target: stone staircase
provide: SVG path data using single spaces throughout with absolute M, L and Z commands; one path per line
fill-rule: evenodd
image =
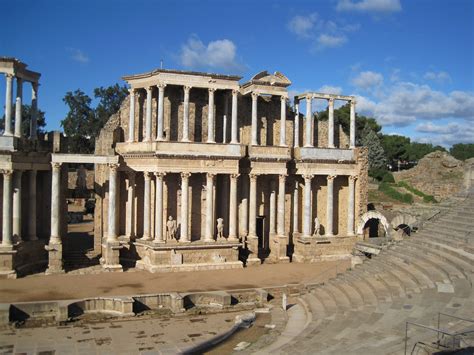
M 426 222 L 419 231 L 403 241 L 386 246 L 376 256 L 303 295 L 300 300 L 308 308 L 311 319 L 307 327 L 287 344 L 278 349 L 275 353 L 300 354 L 314 353 L 335 354 L 404 354 L 406 321 L 418 323 L 437 328 L 438 312 L 474 320 L 474 195 L 454 207 L 437 216 L 435 220 Z M 430 345 L 438 339 L 436 333 L 420 327 L 409 326 L 408 353 L 416 346 L 414 353 L 434 353 Z M 448 331 L 458 331 L 474 324 L 450 318 L 441 323 L 440 327 Z

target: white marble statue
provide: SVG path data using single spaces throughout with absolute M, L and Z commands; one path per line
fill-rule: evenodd
M 313 236 L 316 237 L 320 234 L 320 223 L 318 218 L 317 216 L 314 220 L 314 229 Z
M 169 216 L 166 225 L 166 239 L 169 240 L 176 239 L 177 225 L 176 221 L 174 220 L 172 216 Z
M 217 237 L 218 239 L 223 238 L 224 222 L 223 218 L 218 218 L 217 221 Z

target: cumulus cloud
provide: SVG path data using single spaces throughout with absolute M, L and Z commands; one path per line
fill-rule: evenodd
M 448 146 L 457 143 L 474 143 L 474 128 L 472 124 L 455 122 L 441 125 L 437 125 L 432 122 L 428 122 L 417 125 L 415 129 L 418 132 L 428 134 L 428 136 L 422 136 L 417 138 L 417 141 Z
M 236 57 L 237 49 L 236 45 L 231 40 L 227 39 L 217 40 L 209 42 L 207 45 L 200 40 L 197 36 L 191 36 L 186 43 L 181 46 L 180 59 L 182 65 L 187 68 L 199 68 L 220 69 L 242 71 L 243 65 L 239 64 Z
M 389 13 L 398 12 L 402 10 L 400 0 L 362 0 L 358 1 L 350 0 L 339 0 L 336 7 L 336 11 L 353 11 L 373 13 L 381 14 L 385 13 Z
M 451 82 L 451 77 L 447 72 L 441 71 L 437 72 L 429 71 L 431 72 L 426 72 L 423 77 L 426 80 L 430 80 L 439 83 Z
M 321 93 L 326 93 L 340 95 L 342 92 L 342 88 L 338 86 L 324 85 L 317 90 L 317 91 Z
M 364 72 L 360 72 L 357 76 L 352 79 L 352 84 L 357 87 L 361 89 L 367 90 L 372 89 L 375 87 L 379 87 L 383 82 L 383 75 L 379 73 L 371 71 L 362 71 Z
M 340 47 L 348 41 L 348 34 L 357 30 L 361 27 L 357 24 L 353 24 L 349 25 L 328 20 L 325 20 L 316 13 L 312 13 L 307 15 L 298 15 L 291 18 L 287 25 L 288 30 L 294 34 L 299 38 L 308 40 L 310 42 L 312 50 L 321 50 L 325 48 L 331 48 Z
M 68 47 L 66 49 L 70 54 L 71 59 L 72 59 L 77 62 L 85 64 L 84 63 L 89 63 L 89 57 L 81 50 L 76 48 Z

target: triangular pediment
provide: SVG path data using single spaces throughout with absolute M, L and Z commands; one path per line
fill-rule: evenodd
M 267 72 L 268 71 L 261 71 L 252 77 L 250 81 L 252 83 L 263 85 L 280 86 L 286 87 L 290 85 L 291 85 L 291 81 L 283 74 L 279 72 L 276 72 L 272 74 Z

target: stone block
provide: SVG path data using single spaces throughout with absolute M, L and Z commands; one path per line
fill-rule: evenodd
M 48 267 L 45 273 L 46 275 L 64 273 L 63 262 L 63 247 L 62 243 L 50 243 L 44 247 L 48 252 Z

